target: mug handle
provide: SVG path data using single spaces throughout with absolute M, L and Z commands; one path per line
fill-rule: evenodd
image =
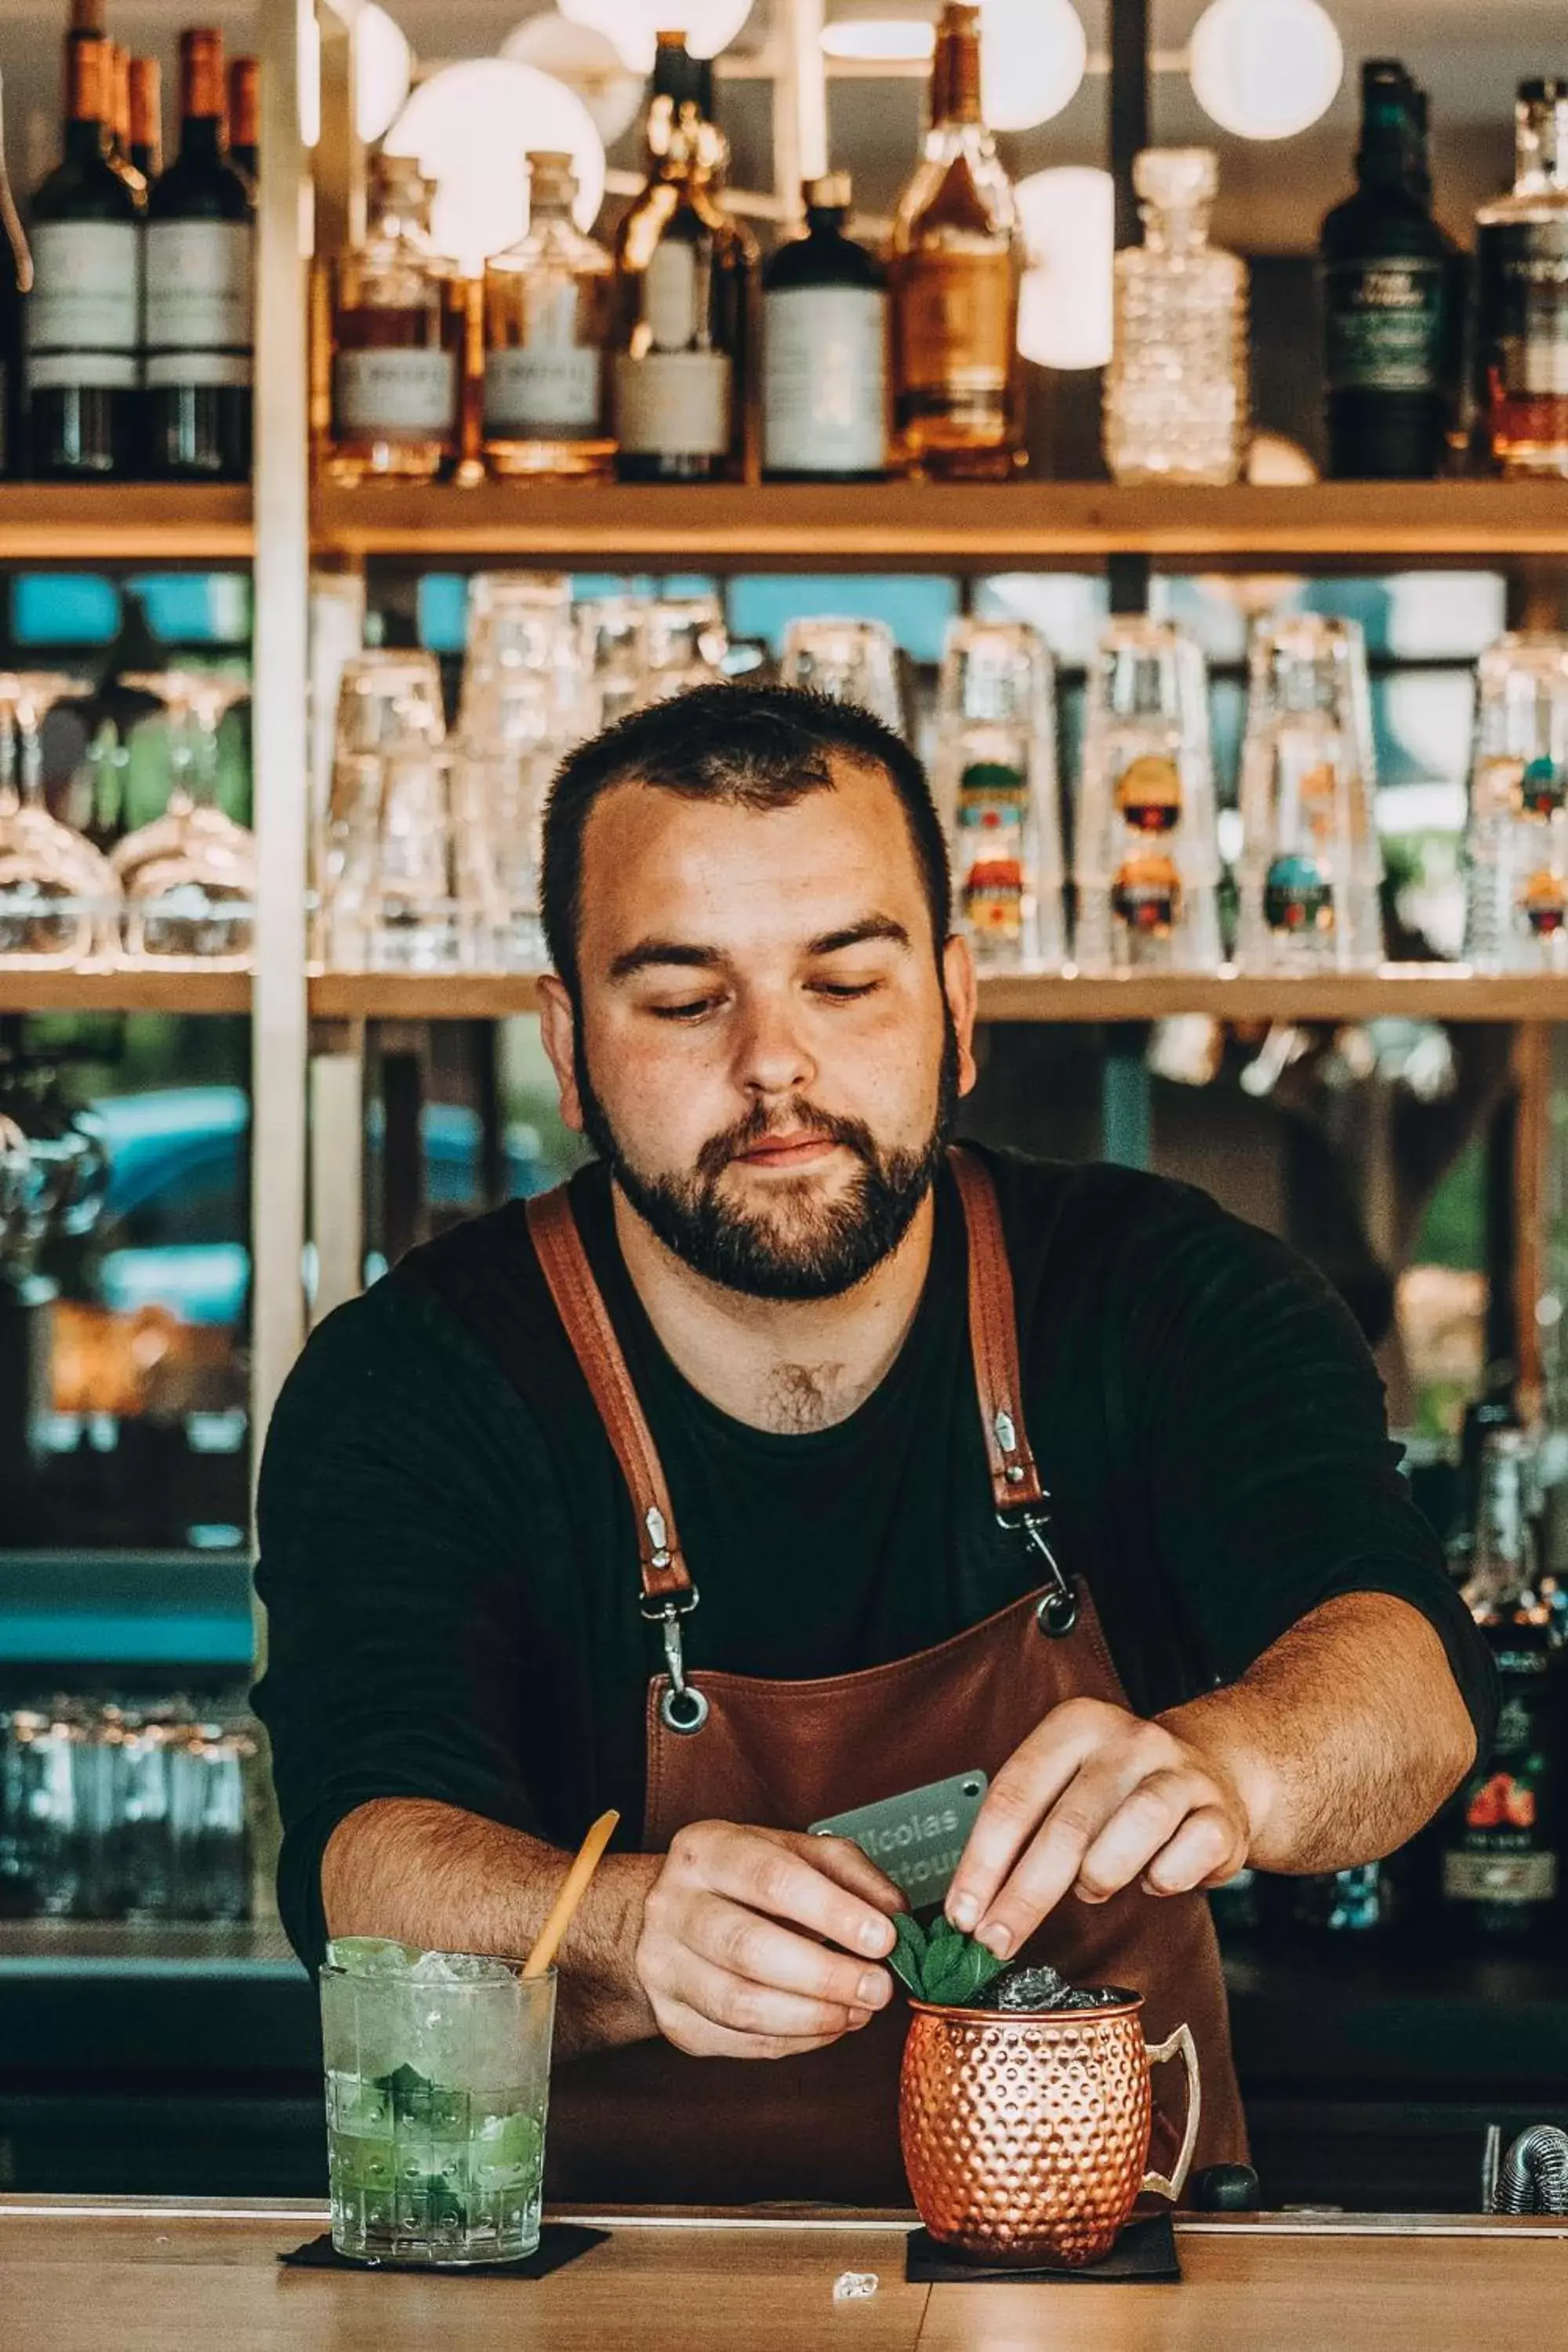
M 1180 2053 L 1185 2064 L 1188 2092 L 1185 2127 L 1173 2174 L 1170 2179 L 1152 2171 L 1145 2172 L 1139 2193 L 1154 2192 L 1175 2203 L 1184 2189 L 1194 2154 L 1201 2119 L 1200 2077 L 1194 2042 L 1189 2026 L 1184 2022 L 1162 2043 L 1148 2046 L 1147 2056 L 1152 2066 Z

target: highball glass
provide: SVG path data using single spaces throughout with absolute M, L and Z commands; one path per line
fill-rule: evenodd
M 1066 952 L 1061 833 L 1057 766 L 1054 667 L 1044 639 L 1026 623 L 958 618 L 948 628 L 939 675 L 932 774 L 935 796 L 950 836 L 957 916 L 982 969 L 1023 969 L 1060 966 Z

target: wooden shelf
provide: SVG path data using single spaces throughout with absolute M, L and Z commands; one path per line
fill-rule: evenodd
M 1092 979 L 1058 974 L 991 976 L 981 980 L 981 1016 L 995 1022 L 1142 1023 L 1197 1012 L 1237 1023 L 1285 1020 L 1352 1021 L 1380 1017 L 1501 1022 L 1568 1019 L 1568 975 L 1479 976 L 1462 965 L 1386 965 L 1379 972 L 1298 979 L 1253 979 L 1236 973 Z M 528 974 L 383 974 L 317 973 L 310 978 L 310 1011 L 319 1018 L 350 1020 L 501 1019 L 537 1009 L 537 981 Z
M 249 561 L 254 547 L 250 490 L 246 485 L 216 488 L 184 485 L 0 483 L 0 562 L 122 562 Z
M 1120 489 L 1112 485 L 1023 481 L 1004 485 L 869 484 L 701 487 L 483 485 L 317 490 L 313 523 L 318 550 L 342 557 L 442 557 L 617 567 L 689 565 L 724 570 L 889 566 L 967 571 L 1028 565 L 1095 565 L 1113 554 L 1141 554 L 1163 563 L 1236 568 L 1268 562 L 1370 563 L 1500 562 L 1568 555 L 1568 483 L 1337 483 L 1289 488 Z
M 57 970 L 19 968 L 0 961 L 0 1013 L 142 1013 L 198 1015 L 248 1013 L 251 1003 L 251 978 L 246 971 L 215 970 L 198 963 L 142 970 Z

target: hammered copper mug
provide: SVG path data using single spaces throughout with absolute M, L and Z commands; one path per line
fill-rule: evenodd
M 1146 2046 L 1142 2023 L 1142 1996 L 1127 1991 L 1115 2003 L 1071 2011 L 1000 2011 L 942 2006 L 914 2000 L 900 2077 L 900 2120 L 903 2157 L 913 2199 L 931 2238 L 996 2265 L 1080 2267 L 1107 2254 L 1144 2190 L 1176 2200 L 1184 2184 L 1198 2132 L 1201 2110 L 1199 2071 L 1193 2035 L 1184 2022 L 1159 2045 Z M 1147 2170 L 1152 2116 L 1150 2067 L 1180 2053 L 1187 2068 L 1188 2105 L 1182 2147 L 1171 2178 Z

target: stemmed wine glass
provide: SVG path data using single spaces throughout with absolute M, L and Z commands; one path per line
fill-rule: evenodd
M 174 668 L 165 672 L 123 673 L 121 684 L 160 699 L 169 714 L 171 786 L 164 814 L 121 841 L 111 856 L 125 894 L 124 942 L 128 958 L 137 963 L 172 957 L 243 967 L 252 950 L 256 872 L 254 836 L 216 805 L 218 731 L 225 714 L 251 693 L 249 679 Z
M 0 958 L 63 966 L 78 964 L 102 951 L 121 892 L 110 864 L 84 835 L 49 814 L 43 794 L 42 724 L 48 711 L 61 699 L 88 696 L 90 683 L 60 673 L 0 672 Z

